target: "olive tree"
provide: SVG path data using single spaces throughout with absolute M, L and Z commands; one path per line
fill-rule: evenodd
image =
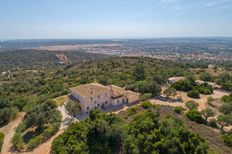
M 215 114 L 215 112 L 210 108 L 206 108 L 206 109 L 201 111 L 202 116 L 204 117 L 205 121 L 207 121 L 209 117 L 213 117 Z
M 81 109 L 78 103 L 70 100 L 65 104 L 65 108 L 68 114 L 72 116 L 74 118 L 76 114 L 78 114 L 81 110 Z

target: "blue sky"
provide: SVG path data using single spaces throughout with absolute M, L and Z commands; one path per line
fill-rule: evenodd
M 81 38 L 85 39 L 118 38 L 145 38 L 168 37 L 208 36 L 232 36 L 232 0 L 0 0 L 0 39 L 8 39 L 53 38 Z

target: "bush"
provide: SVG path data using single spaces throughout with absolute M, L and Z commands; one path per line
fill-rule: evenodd
M 207 95 L 213 94 L 213 90 L 212 86 L 208 85 L 210 84 L 204 83 L 202 84 L 195 87 L 195 88 L 198 92 L 202 94 Z
M 140 100 L 143 101 L 145 101 L 151 98 L 152 98 L 153 94 L 152 96 L 152 93 L 144 93 L 144 94 L 140 96 Z
M 38 146 L 43 140 L 43 136 L 41 135 L 37 136 L 36 137 L 31 139 L 28 144 L 28 147 L 27 148 L 31 150 Z
M 223 102 L 232 102 L 232 92 L 231 94 L 227 96 L 228 95 L 221 97 L 223 98 L 221 98 Z
M 1 109 L 0 110 L 0 125 L 6 124 L 10 121 L 14 119 L 15 119 L 16 116 L 18 111 L 17 108 L 13 107 L 8 107 L 10 108 L 6 107 Z
M 150 103 L 152 102 L 142 102 L 141 105 L 144 109 L 148 109 L 153 107 L 154 106 Z
M 232 114 L 232 103 L 223 103 L 223 105 L 219 107 L 219 111 L 224 114 Z
M 174 109 L 174 113 L 175 111 L 176 113 L 181 114 L 183 110 L 186 110 L 184 108 L 180 107 L 175 107 Z
M 232 147 L 232 132 L 231 132 L 227 134 L 226 134 L 223 136 L 224 140 L 224 142 L 227 146 Z
M 210 119 L 208 123 L 209 126 L 213 128 L 218 128 L 217 122 L 216 119 L 212 118 L 214 119 Z
M 4 134 L 0 132 L 0 153 L 2 148 L 4 138 Z
M 202 117 L 201 113 L 198 111 L 194 109 L 193 110 L 189 110 L 186 115 L 189 119 L 196 122 L 202 124 L 200 123 L 205 123 L 204 119 Z
M 191 100 L 187 102 L 186 102 L 185 106 L 190 110 L 195 109 L 197 109 L 199 105 L 199 104 L 192 100 Z
M 200 80 L 207 81 L 212 81 L 213 80 L 211 75 L 209 73 L 201 72 L 199 75 Z
M 128 115 L 130 116 L 136 114 L 138 110 L 138 107 L 132 107 L 128 109 Z
M 192 98 L 199 99 L 200 97 L 200 95 L 198 91 L 196 90 L 192 90 L 188 92 L 187 95 L 187 96 Z
M 181 80 L 179 81 L 174 83 L 174 84 L 171 86 L 177 90 L 183 91 L 187 92 L 193 89 L 193 86 L 190 81 L 184 80 L 185 81 Z
M 16 132 L 13 137 L 12 139 L 12 143 L 14 148 L 19 151 L 23 149 L 24 147 L 24 143 L 22 138 L 22 134 L 16 130 Z

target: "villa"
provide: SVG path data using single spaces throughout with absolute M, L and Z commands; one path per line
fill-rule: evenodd
M 114 107 L 119 106 L 125 104 L 130 104 L 135 103 L 139 101 L 139 93 L 127 90 L 124 88 L 119 87 L 114 85 L 105 86 L 96 82 L 93 83 L 87 84 L 86 84 L 71 88 L 72 93 L 71 94 L 80 104 L 80 105 L 82 112 L 86 112 L 87 113 L 93 109 L 98 108 L 103 109 L 109 107 Z

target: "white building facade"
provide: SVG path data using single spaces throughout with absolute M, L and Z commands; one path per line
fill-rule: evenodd
M 72 93 L 71 95 L 76 99 L 77 99 L 80 105 L 82 112 L 86 112 L 87 113 L 93 109 L 97 108 L 102 109 L 110 106 L 114 107 L 119 106 L 125 104 L 129 104 L 134 103 L 139 101 L 139 93 L 128 91 L 123 88 L 112 85 L 108 86 L 105 86 L 95 82 L 96 83 L 93 83 L 82 85 L 72 88 L 71 89 Z

